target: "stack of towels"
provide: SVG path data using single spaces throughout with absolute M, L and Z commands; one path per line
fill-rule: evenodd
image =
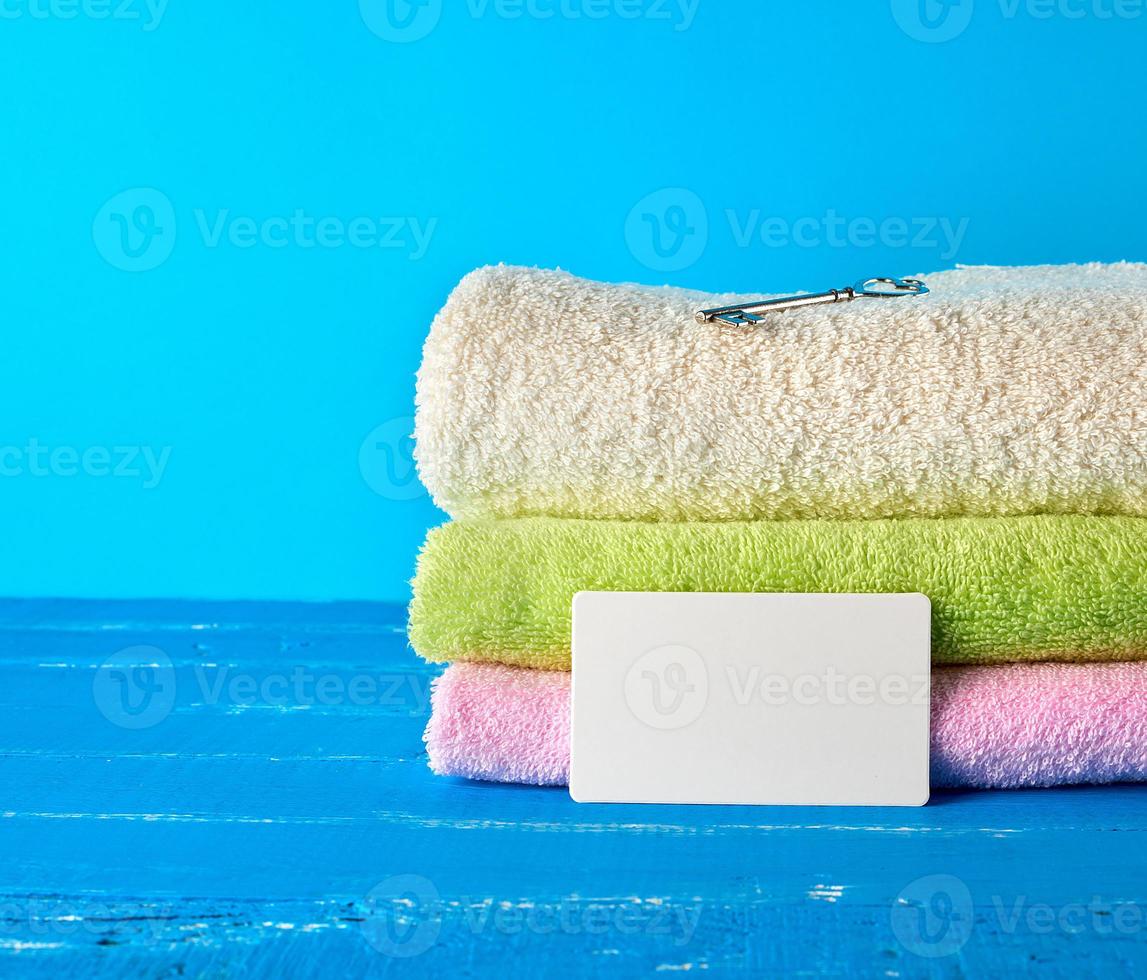
M 924 592 L 933 607 L 932 786 L 1009 787 L 1147 780 L 1147 265 L 1122 263 L 1030 268 L 970 267 L 927 276 L 929 295 L 814 307 L 775 314 L 752 329 L 694 322 L 694 311 L 747 297 L 585 281 L 562 272 L 500 266 L 478 270 L 462 280 L 431 327 L 418 380 L 417 457 L 423 481 L 453 521 L 431 532 L 419 560 L 410 619 L 411 643 L 424 659 L 451 664 L 435 687 L 426 739 L 431 768 L 439 774 L 531 784 L 566 784 L 569 770 L 571 598 L 581 590 L 747 592 Z

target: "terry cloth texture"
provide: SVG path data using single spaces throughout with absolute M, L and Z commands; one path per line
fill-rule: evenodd
M 496 781 L 545 785 L 565 785 L 568 781 L 570 746 L 570 673 L 555 671 L 542 671 L 486 664 L 456 664 L 434 681 L 432 692 L 432 712 L 425 735 L 430 767 L 435 773 Z
M 1054 664 L 937 668 L 932 678 L 931 781 L 933 787 L 1026 787 L 1147 780 L 1147 662 L 1080 665 Z M 535 671 L 494 665 L 456 664 L 434 683 L 432 716 L 425 735 L 431 768 L 438 774 L 494 781 L 547 785 L 568 784 L 570 749 L 570 674 L 558 671 Z
M 694 322 L 694 310 L 759 296 L 597 283 L 557 271 L 501 266 L 474 271 L 455 289 L 430 330 L 417 383 L 416 454 L 421 476 L 437 504 L 455 518 L 545 516 L 682 521 L 1077 513 L 1147 516 L 1147 264 L 1095 264 L 1017 268 L 970 267 L 924 276 L 932 291 L 927 296 L 869 299 L 783 312 L 750 329 Z
M 570 669 L 571 600 L 578 591 L 814 592 L 853 593 L 922 592 L 933 601 L 933 663 L 986 663 L 1031 660 L 1133 660 L 1147 658 L 1147 519 L 1076 516 L 1038 517 L 668 524 L 535 518 L 451 523 L 431 531 L 420 557 L 410 612 L 410 642 L 419 654 L 430 661 L 471 660 L 562 670 Z

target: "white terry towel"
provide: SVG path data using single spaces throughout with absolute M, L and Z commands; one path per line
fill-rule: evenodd
M 695 323 L 694 310 L 761 297 L 598 283 L 557 271 L 501 266 L 475 270 L 456 288 L 431 327 L 417 384 L 416 455 L 422 478 L 437 503 L 455 518 L 534 515 L 657 520 L 723 520 L 1065 513 L 1147 515 L 1147 264 L 1122 263 L 1032 267 L 968 267 L 926 276 L 928 296 L 867 299 L 771 314 L 756 328 Z

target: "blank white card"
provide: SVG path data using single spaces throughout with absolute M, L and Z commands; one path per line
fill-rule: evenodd
M 877 805 L 924 805 L 929 789 L 930 602 L 921 594 L 752 594 L 584 592 L 573 600 L 573 637 L 571 797 L 580 802 Z

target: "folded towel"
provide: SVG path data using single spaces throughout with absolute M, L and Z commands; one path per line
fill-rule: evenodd
M 1028 660 L 1147 659 L 1147 518 L 1071 516 L 929 520 L 658 523 L 547 519 L 491 520 L 452 523 L 431 531 L 420 557 L 410 612 L 410 639 L 416 651 L 428 660 L 475 660 L 565 670 L 570 668 L 571 599 L 579 591 L 813 592 L 923 592 L 933 601 L 933 662 L 982 663 Z
M 455 518 L 530 515 L 682 521 L 1077 513 L 1147 515 L 1147 264 L 1015 268 L 972 267 L 927 276 L 930 295 L 859 301 L 774 314 L 757 329 L 695 323 L 695 309 L 756 297 L 592 282 L 555 271 L 498 266 L 475 271 L 459 284 L 431 328 L 417 384 L 416 454 L 422 479 L 439 505 Z
M 1081 665 L 1051 664 L 939 668 L 932 672 L 931 780 L 933 787 L 1023 787 L 1147 780 L 1147 662 Z M 570 752 L 569 673 L 558 671 L 537 671 L 493 665 L 456 664 L 434 683 L 432 716 L 425 737 L 431 768 L 438 774 L 494 781 L 563 786 L 568 783 Z

